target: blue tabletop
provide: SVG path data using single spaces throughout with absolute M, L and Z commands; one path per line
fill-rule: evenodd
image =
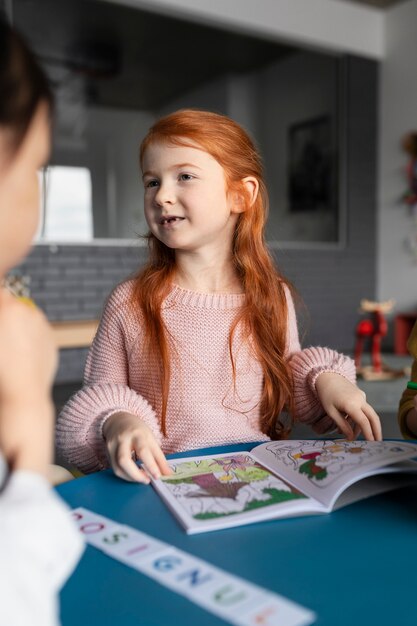
M 203 559 L 210 563 L 293 600 L 317 613 L 317 626 L 417 626 L 417 607 L 414 602 L 417 586 L 417 487 L 409 487 L 371 498 L 326 515 L 259 523 L 210 533 L 188 536 L 151 487 L 125 482 L 115 477 L 111 471 L 104 471 L 61 485 L 57 490 L 72 508 L 81 506 L 119 522 L 138 529 Z M 61 593 L 61 612 L 62 626 L 171 626 L 222 626 L 225 622 L 138 572 L 107 556 L 89 545 L 75 572 Z M 188 452 L 188 456 L 251 449 L 253 443 Z

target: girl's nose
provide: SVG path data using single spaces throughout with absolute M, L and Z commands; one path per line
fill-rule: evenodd
M 173 186 L 166 183 L 163 184 L 161 183 L 158 188 L 155 195 L 155 202 L 160 206 L 167 204 L 173 204 L 175 201 L 175 191 L 173 188 Z

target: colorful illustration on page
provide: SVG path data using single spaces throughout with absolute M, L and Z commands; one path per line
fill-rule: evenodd
M 182 462 L 177 464 L 169 463 L 175 475 L 162 478 L 165 485 L 178 504 L 187 511 L 190 516 L 197 520 L 205 520 L 219 518 L 307 497 L 271 473 L 251 457 L 245 454 L 237 454 L 232 457 L 224 457 Z
M 368 465 L 373 464 L 380 459 L 382 465 L 390 455 L 407 452 L 408 448 L 402 446 L 400 442 L 372 442 L 372 446 L 366 441 L 348 441 L 342 440 L 328 441 L 319 440 L 315 441 L 290 441 L 285 443 L 279 442 L 272 442 L 266 446 L 266 450 L 278 461 L 287 467 L 304 476 L 316 486 L 325 488 L 347 471 L 356 468 L 366 469 Z

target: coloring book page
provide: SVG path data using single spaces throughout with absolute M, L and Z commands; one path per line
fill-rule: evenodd
M 204 532 L 264 520 L 324 513 L 331 511 L 340 495 L 344 492 L 345 505 L 410 481 L 410 476 L 417 474 L 417 463 L 408 460 L 417 456 L 417 447 L 412 443 L 391 441 L 375 442 L 341 440 L 317 440 L 271 441 L 258 445 L 249 452 L 239 452 L 179 459 L 168 461 L 174 474 L 152 481 L 169 507 L 185 527 L 188 533 Z M 390 474 L 393 478 L 382 482 L 378 478 L 378 474 Z M 362 481 L 372 475 L 375 479 Z
M 274 506 L 274 508 L 299 500 L 310 500 L 304 494 L 266 469 L 249 453 L 244 452 L 231 455 L 224 455 L 202 458 L 196 457 L 191 459 L 169 462 L 173 475 L 161 478 L 164 488 L 164 496 L 168 494 L 172 506 L 196 521 L 204 521 L 224 518 L 239 514 L 245 514 Z
M 335 494 L 356 480 L 374 473 L 376 468 L 383 466 L 382 471 L 389 472 L 387 465 L 408 459 L 416 454 L 416 448 L 414 444 L 392 441 L 384 441 L 378 442 L 335 440 L 297 440 L 293 441 L 279 441 L 269 442 L 255 448 L 256 456 L 269 467 L 271 467 L 292 484 L 328 506 L 334 499 Z

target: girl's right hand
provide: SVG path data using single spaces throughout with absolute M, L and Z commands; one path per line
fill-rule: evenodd
M 149 484 L 150 480 L 149 474 L 157 480 L 161 475 L 168 475 L 172 472 L 150 428 L 136 416 L 126 412 L 119 412 L 110 416 L 103 425 L 103 435 L 105 439 L 112 469 L 117 476 L 128 481 Z M 141 461 L 147 471 L 140 469 L 136 463 L 136 459 Z

